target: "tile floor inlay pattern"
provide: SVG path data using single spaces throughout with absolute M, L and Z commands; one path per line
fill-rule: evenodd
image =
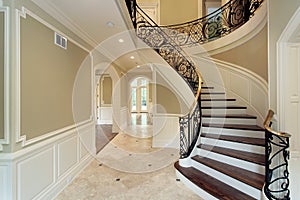
M 183 200 L 187 199 L 192 200 L 197 200 L 202 199 L 189 189 L 184 186 L 176 176 L 173 164 L 179 157 L 178 149 L 166 148 L 152 148 L 152 137 L 140 137 L 127 134 L 121 132 L 95 156 L 95 160 L 80 173 L 73 181 L 55 200 L 139 200 L 143 199 L 150 200 Z M 149 126 L 143 126 L 139 128 L 147 129 L 143 133 L 149 132 Z
M 171 156 L 174 155 L 179 155 L 178 150 L 171 148 L 152 148 L 152 138 L 138 138 L 122 133 L 120 133 L 108 144 L 96 155 L 96 159 L 107 166 L 120 171 L 132 173 L 140 173 L 151 172 L 157 170 L 174 163 L 178 158 L 178 156 Z
M 184 186 L 181 182 L 176 180 L 175 170 L 172 164 L 164 168 L 150 173 L 134 174 L 121 172 L 110 168 L 104 165 L 100 166 L 98 162 L 95 160 L 59 195 L 55 200 L 188 200 L 202 200 L 189 189 Z

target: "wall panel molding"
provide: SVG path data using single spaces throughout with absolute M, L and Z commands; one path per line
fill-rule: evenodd
M 44 10 L 48 10 L 47 11 L 51 16 L 55 16 L 55 18 L 76 34 L 85 41 L 86 41 L 92 46 L 97 46 L 98 44 L 98 42 L 94 40 L 91 36 L 80 27 L 72 20 L 68 17 L 55 6 L 55 3 L 50 3 L 50 1 L 36 0 L 31 0 L 34 2 L 38 5 Z
M 50 187 L 54 183 L 56 178 L 55 175 L 55 146 L 50 146 L 49 148 L 18 162 L 17 163 L 17 195 L 17 200 L 23 200 L 32 199 L 42 191 Z
M 15 94 L 16 98 L 15 121 L 16 122 L 15 131 L 15 139 L 16 143 L 21 143 L 22 147 L 24 147 L 39 142 L 57 135 L 75 128 L 93 121 L 93 100 L 91 97 L 91 114 L 89 118 L 83 121 L 77 122 L 75 124 L 56 130 L 52 131 L 41 136 L 36 137 L 29 140 L 26 139 L 26 134 L 22 135 L 21 130 L 21 103 L 20 99 L 21 95 L 20 70 L 20 52 L 21 49 L 20 44 L 20 39 L 21 26 L 20 28 L 21 17 L 25 19 L 28 14 L 30 16 L 53 31 L 58 33 L 68 38 L 69 42 L 70 41 L 84 51 L 88 53 L 91 60 L 91 70 L 93 63 L 93 58 L 91 53 L 87 49 L 52 25 L 47 22 L 32 12 L 24 7 L 22 7 L 21 10 L 15 9 L 16 23 L 16 64 L 17 68 L 16 72 L 16 90 Z M 93 75 L 91 72 L 91 88 L 93 84 Z M 1 140 L 0 142 L 0 151 L 1 149 Z
M 32 145 L 14 153 L 9 153 L 3 154 L 0 159 L 0 199 L 18 199 L 22 200 L 37 199 L 52 199 L 56 197 L 92 160 L 95 153 L 95 123 L 91 122 L 90 123 L 77 127 L 55 136 L 49 139 Z M 83 148 L 90 149 L 88 150 L 83 151 Z M 70 153 L 71 149 L 76 151 Z
M 9 144 L 9 138 L 10 140 L 9 133 L 9 108 L 10 104 L 9 97 L 9 44 L 8 44 L 10 39 L 9 36 L 9 8 L 7 7 L 2 7 L 0 3 L 0 12 L 4 12 L 4 81 L 4 130 L 4 138 L 0 138 L 0 152 L 3 151 L 3 145 Z
M 101 107 L 99 108 L 100 114 L 100 119 L 98 121 L 99 123 L 97 124 L 112 124 L 113 112 L 113 108 L 111 107 Z
M 6 197 L 10 196 L 9 195 L 9 183 L 8 185 L 9 179 L 9 165 L 4 164 L 0 164 L 0 199 L 7 199 Z
M 248 107 L 247 112 L 254 115 L 258 117 L 257 119 L 258 125 L 262 126 L 269 107 L 268 102 L 268 83 L 261 77 L 255 73 L 247 69 L 237 65 L 223 61 L 211 58 L 197 57 L 196 56 L 193 58 L 200 67 L 200 71 L 205 78 L 204 82 L 208 85 L 217 88 L 221 91 L 225 91 L 227 96 L 232 97 L 237 99 L 238 104 L 243 105 Z

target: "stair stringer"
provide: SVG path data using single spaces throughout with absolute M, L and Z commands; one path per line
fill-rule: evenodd
M 257 124 L 262 127 L 264 119 L 269 107 L 268 98 L 268 83 L 261 77 L 257 74 L 241 66 L 230 63 L 216 59 L 208 57 L 202 57 L 192 56 L 193 59 L 198 65 L 203 77 L 205 77 L 206 84 L 208 84 L 215 87 L 217 91 L 225 91 L 227 97 L 236 98 L 239 105 L 247 107 L 247 113 L 252 115 L 257 116 Z M 237 80 L 241 80 L 240 85 L 246 88 L 241 89 L 237 87 L 235 83 Z
M 213 155 L 217 156 L 208 156 L 208 158 L 221 161 L 228 164 L 250 171 L 260 174 L 264 174 L 264 167 L 260 165 L 247 161 L 239 160 L 235 158 L 228 156 L 224 156 L 220 154 L 207 151 L 207 153 L 202 153 L 207 150 L 201 150 L 196 146 L 201 143 L 205 143 L 205 138 L 202 138 L 201 135 L 204 129 L 201 124 L 200 134 L 197 140 L 197 144 L 188 158 L 182 159 L 179 160 L 179 165 L 183 167 L 192 167 L 215 178 L 224 183 L 230 185 L 256 199 L 262 199 L 263 193 L 263 188 L 260 190 L 229 176 L 207 166 L 198 163 L 191 158 L 196 155 L 207 157 L 208 154 Z M 202 198 L 207 199 L 217 199 L 204 190 L 197 186 L 190 180 L 183 175 L 180 171 L 176 170 L 176 174 L 182 181 L 185 185 L 191 189 Z M 220 140 L 220 143 L 230 145 L 230 142 L 224 142 Z M 237 131 L 232 129 L 233 133 L 228 135 L 235 135 Z M 220 134 L 224 134 L 223 133 L 224 128 L 220 128 Z M 232 130 L 227 129 L 224 133 L 225 135 Z M 258 154 L 264 154 L 264 151 L 259 150 Z M 248 132 L 245 135 L 249 134 L 249 130 L 238 130 Z M 237 145 L 238 149 L 244 145 Z M 217 140 L 216 145 L 219 147 L 218 142 Z M 232 97 L 232 93 L 228 96 Z M 255 134 L 255 138 L 259 134 Z M 206 91 L 207 93 L 207 89 L 203 89 Z M 251 148 L 249 151 L 252 152 Z M 252 122 L 256 124 L 258 123 Z M 241 149 L 242 151 L 245 149 Z M 256 150 L 253 151 L 256 152 Z

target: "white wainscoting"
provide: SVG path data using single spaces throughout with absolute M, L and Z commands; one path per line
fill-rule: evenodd
M 0 164 L 0 199 L 8 199 L 5 197 L 7 197 L 10 192 L 9 193 L 9 189 L 8 185 L 10 181 L 9 178 L 9 165 L 7 164 Z
M 130 115 L 128 107 L 124 106 L 126 107 L 122 107 L 120 110 L 120 122 L 119 120 L 118 125 L 121 130 L 125 130 L 127 127 L 130 119 L 128 119 L 129 113 Z
M 8 130 L 9 124 L 9 113 L 8 109 L 10 101 L 9 100 L 9 92 L 8 94 L 9 88 L 9 67 L 8 62 L 9 58 L 8 51 L 4 51 L 4 98 L 4 138 L 0 138 L 0 151 L 4 150 L 3 149 L 3 144 L 9 144 L 9 134 Z M 3 12 L 4 14 L 4 22 L 3 26 L 4 30 L 4 49 L 8 49 L 9 37 L 9 16 L 8 18 L 9 8 L 7 7 L 3 7 L 1 3 L 0 4 L 0 12 Z M 1 193 L 0 196 L 1 198 Z
M 27 200 L 32 199 L 36 196 L 42 191 L 54 184 L 55 180 L 55 151 L 54 146 L 50 146 L 50 147 L 31 156 L 24 160 L 17 162 L 17 200 L 29 199 Z
M 52 199 L 60 193 L 79 173 L 82 170 L 92 161 L 93 155 L 95 155 L 95 124 L 92 122 L 89 123 L 60 134 L 47 140 L 35 144 L 11 154 L 4 154 L 4 156 L 0 158 L 0 199 L 24 200 L 39 199 Z
M 179 122 L 179 117 L 175 115 L 167 115 L 169 114 L 164 115 L 164 114 L 160 115 L 156 114 L 157 115 L 153 115 L 153 132 L 152 147 L 157 148 L 167 147 L 179 149 L 180 145 L 179 146 L 180 141 Z
M 299 185 L 300 183 L 300 172 L 299 168 L 300 164 L 300 153 L 298 152 L 291 152 L 291 157 L 289 161 L 290 182 L 291 198 L 292 199 L 299 199 L 300 195 Z
M 100 119 L 98 119 L 98 124 L 112 124 L 112 119 L 113 111 L 112 107 L 100 107 L 99 109 L 100 115 Z
M 247 106 L 247 113 L 257 116 L 257 121 L 258 125 L 262 126 L 269 107 L 268 104 L 268 85 L 266 81 L 258 75 L 253 72 L 242 67 L 234 64 L 222 61 L 216 59 L 200 57 L 193 57 L 193 59 L 198 65 L 202 74 L 205 78 L 204 82 L 209 86 L 214 86 L 216 90 L 226 92 L 227 97 L 236 98 L 239 105 Z

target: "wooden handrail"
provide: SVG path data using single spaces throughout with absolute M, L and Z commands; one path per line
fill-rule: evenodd
M 264 128 L 271 133 L 278 136 L 287 138 L 291 137 L 291 135 L 287 133 L 283 132 L 279 132 L 274 130 L 270 127 L 272 118 L 273 118 L 274 112 L 273 110 L 269 110 L 266 118 L 264 122 Z

